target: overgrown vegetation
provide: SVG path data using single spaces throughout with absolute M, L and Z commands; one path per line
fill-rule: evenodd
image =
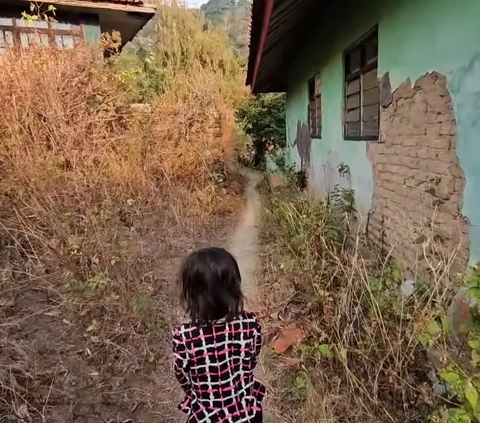
M 249 33 L 250 24 L 251 0 L 210 0 L 203 4 L 200 9 L 208 20 L 214 27 L 227 34 L 231 44 L 234 49 L 240 57 L 244 58 L 248 57 Z
M 260 94 L 253 96 L 247 97 L 240 105 L 236 113 L 237 121 L 240 127 L 250 139 L 244 145 L 240 145 L 238 154 L 240 163 L 248 167 L 264 170 L 266 165 L 266 155 L 280 152 L 285 147 L 286 141 L 286 132 L 285 113 L 286 109 L 285 96 L 282 94 Z
M 349 229 L 347 216 L 354 211 L 349 191 L 338 190 L 327 203 L 313 201 L 294 187 L 265 192 L 264 265 L 263 288 L 270 339 L 285 327 L 293 323 L 303 328 L 305 338 L 287 355 L 268 354 L 266 363 L 271 392 L 279 414 L 291 422 L 420 422 L 465 423 L 479 421 L 479 329 L 478 306 L 480 275 L 477 267 L 459 282 L 449 271 L 453 255 L 440 262 L 438 257 L 426 257 L 426 263 L 431 263 L 429 283 L 405 274 L 392 258 L 394 251 L 382 259 L 366 253 L 362 239 Z M 459 284 L 463 284 L 468 294 L 466 301 L 459 295 L 451 303 Z M 431 246 L 424 251 L 432 251 L 436 239 L 427 235 L 423 242 Z
M 199 81 L 205 75 L 215 79 L 225 101 L 235 105 L 243 99 L 247 93 L 244 83 L 243 63 L 230 48 L 226 36 L 217 30 L 206 25 L 205 17 L 197 11 L 183 8 L 174 1 L 171 6 L 159 5 L 156 17 L 149 24 L 149 35 L 142 34 L 131 45 L 126 47 L 116 62 L 116 67 L 120 72 L 122 79 L 127 86 L 129 96 L 133 101 L 146 102 L 168 89 L 174 89 L 175 84 L 183 85 L 182 76 L 187 75 L 191 77 L 195 75 Z
M 169 368 L 171 323 L 179 318 L 174 285 L 177 261 L 192 248 L 218 241 L 229 214 L 238 209 L 238 183 L 233 153 L 233 109 L 237 99 L 243 97 L 242 71 L 219 34 L 205 30 L 196 13 L 175 5 L 159 7 L 163 44 L 153 52 L 161 76 L 158 80 L 161 96 L 148 89 L 149 108 L 130 108 L 132 93 L 139 86 L 137 74 L 127 75 L 102 60 L 98 50 L 84 45 L 70 51 L 31 48 L 27 51 L 10 51 L 1 56 L 2 76 L 0 83 L 0 317 L 0 419 L 13 422 L 118 421 L 179 421 L 174 411 L 176 394 Z

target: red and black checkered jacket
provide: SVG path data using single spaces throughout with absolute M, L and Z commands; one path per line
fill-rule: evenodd
M 209 325 L 184 324 L 174 329 L 173 336 L 174 370 L 177 378 L 186 394 L 186 398 L 178 407 L 188 415 L 187 423 L 233 423 L 250 422 L 257 413 L 261 411 L 261 405 L 265 392 L 264 386 L 253 377 L 254 370 L 261 350 L 262 342 L 261 326 L 253 313 L 244 312 L 237 318 L 230 321 L 221 320 Z

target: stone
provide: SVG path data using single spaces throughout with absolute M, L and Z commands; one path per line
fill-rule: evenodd
M 400 289 L 402 296 L 406 298 L 410 297 L 414 292 L 415 290 L 415 281 L 411 280 L 412 279 L 408 279 L 404 281 L 405 282 L 401 285 Z

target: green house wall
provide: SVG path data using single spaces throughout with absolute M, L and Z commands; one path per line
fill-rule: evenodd
M 307 80 L 320 71 L 322 76 L 322 92 L 323 126 L 321 139 L 311 139 L 309 179 L 310 188 L 317 196 L 323 196 L 337 184 L 344 185 L 349 184 L 355 191 L 356 206 L 361 219 L 366 217 L 372 208 L 374 185 L 373 163 L 367 154 L 367 142 L 343 140 L 343 100 L 344 84 L 343 54 L 344 50 L 378 24 L 379 56 L 379 77 L 389 72 L 392 91 L 409 79 L 413 83 L 424 74 L 435 71 L 446 76 L 457 125 L 457 140 L 456 153 L 466 181 L 463 196 L 462 214 L 470 221 L 469 232 L 470 243 L 469 254 L 470 264 L 480 261 L 480 16 L 480 2 L 476 0 L 387 0 L 373 2 L 341 2 L 330 6 L 330 10 L 319 16 L 317 28 L 309 36 L 307 42 L 292 59 L 293 65 L 288 71 L 287 112 L 287 160 L 300 167 L 300 159 L 295 142 L 298 124 L 307 124 L 308 91 Z M 350 172 L 349 182 L 338 175 L 337 166 L 341 163 L 348 165 Z

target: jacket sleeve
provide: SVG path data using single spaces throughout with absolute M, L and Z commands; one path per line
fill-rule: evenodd
M 261 351 L 263 339 L 262 338 L 262 329 L 260 323 L 256 320 L 254 327 L 253 353 L 252 356 L 252 369 L 256 368 Z
M 184 341 L 178 328 L 173 329 L 173 352 L 174 372 L 177 379 L 185 393 L 190 396 L 192 392 L 191 382 L 189 376 L 188 370 L 189 366 L 188 352 Z

